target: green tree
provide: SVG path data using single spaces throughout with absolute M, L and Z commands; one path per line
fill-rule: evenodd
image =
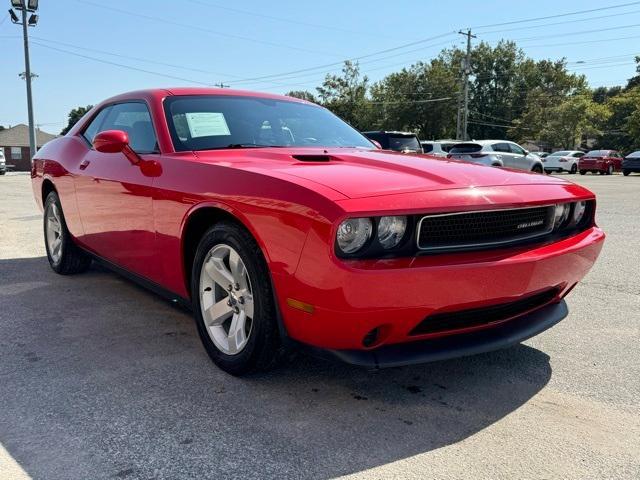
M 342 75 L 327 75 L 322 85 L 316 89 L 320 100 L 323 105 L 358 129 L 362 130 L 367 128 L 370 124 L 371 104 L 367 98 L 369 82 L 367 76 L 361 77 L 358 64 L 347 60 L 342 69 Z
M 60 135 L 65 135 L 87 112 L 93 108 L 93 105 L 88 105 L 85 107 L 78 107 L 70 111 L 68 115 L 68 123 L 66 127 L 61 131 Z
M 640 86 L 640 56 L 636 56 L 635 58 L 637 75 L 628 80 L 628 82 L 626 86 L 626 89 L 631 89 Z
M 300 90 L 298 91 L 290 91 L 284 95 L 296 98 L 297 98 L 308 101 L 314 103 L 319 103 L 318 99 L 310 92 L 306 90 Z
M 608 99 L 607 104 L 612 114 L 605 124 L 603 134 L 598 140 L 598 146 L 604 148 L 612 148 L 625 152 L 640 149 L 640 86 L 623 91 L 623 92 Z

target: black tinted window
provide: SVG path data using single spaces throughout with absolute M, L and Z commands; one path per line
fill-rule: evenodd
M 449 151 L 451 154 L 458 153 L 462 154 L 478 152 L 482 150 L 482 146 L 478 144 L 455 144 Z
M 510 153 L 511 151 L 510 147 L 508 143 L 497 143 L 492 145 L 493 150 L 497 152 L 499 152 Z
M 174 147 L 177 151 L 217 149 L 233 146 L 280 146 L 361 147 L 371 149 L 375 148 L 364 136 L 327 110 L 318 106 L 292 101 L 254 97 L 216 96 L 177 96 L 168 98 L 165 102 L 165 110 Z
M 138 153 L 149 153 L 157 150 L 156 138 L 150 114 L 147 107 L 144 103 L 136 102 L 112 105 L 105 119 L 98 132 L 108 130 L 120 130 L 125 131 L 128 135 L 131 148 Z
M 423 152 L 426 153 L 432 152 L 434 150 L 434 146 L 431 144 L 422 144 Z

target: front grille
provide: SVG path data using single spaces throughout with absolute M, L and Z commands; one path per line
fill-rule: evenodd
M 553 288 L 515 301 L 486 307 L 463 310 L 453 312 L 439 313 L 428 316 L 411 331 L 409 335 L 419 335 L 436 333 L 486 325 L 496 322 L 507 320 L 546 305 L 556 298 L 560 290 L 559 288 Z
M 417 245 L 420 250 L 450 250 L 476 248 L 512 243 L 551 233 L 553 225 L 554 206 L 549 206 L 527 208 L 434 215 L 422 217 L 419 224 Z

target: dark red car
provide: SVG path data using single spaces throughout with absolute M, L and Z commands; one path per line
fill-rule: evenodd
M 378 150 L 369 140 L 322 107 L 294 98 L 230 90 L 177 88 L 134 92 L 111 98 L 93 108 L 67 135 L 46 144 L 35 156 L 32 173 L 34 196 L 44 212 L 44 236 L 50 266 L 61 275 L 83 272 L 94 259 L 193 310 L 202 342 L 214 362 L 229 373 L 240 374 L 273 366 L 288 345 L 306 345 L 310 350 L 360 365 L 382 367 L 437 360 L 503 348 L 542 332 L 568 315 L 564 298 L 589 270 L 599 254 L 605 235 L 595 224 L 595 196 L 586 189 L 560 179 L 456 161 Z M 84 302 L 81 287 L 71 293 Z
M 580 174 L 584 175 L 588 172 L 610 175 L 622 169 L 622 155 L 618 152 L 614 150 L 591 150 L 578 160 L 578 169 Z

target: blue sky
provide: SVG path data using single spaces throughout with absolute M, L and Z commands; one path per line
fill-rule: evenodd
M 585 74 L 592 86 L 623 84 L 634 73 L 633 56 L 640 53 L 640 2 L 579 0 L 498 1 L 486 2 L 470 1 L 444 2 L 397 0 L 393 2 L 329 0 L 314 3 L 288 0 L 270 2 L 243 0 L 228 2 L 217 0 L 40 0 L 39 25 L 28 30 L 32 38 L 32 71 L 40 76 L 34 82 L 35 119 L 42 129 L 56 134 L 64 125 L 69 110 L 77 106 L 95 103 L 115 94 L 139 88 L 216 83 L 222 81 L 233 87 L 281 93 L 294 89 L 312 89 L 321 82 L 327 72 L 339 71 L 339 65 L 259 81 L 254 78 L 338 63 L 347 58 L 367 56 L 361 60 L 362 69 L 373 81 L 416 61 L 430 59 L 443 47 L 463 44 L 463 36 L 448 33 L 473 26 L 479 40 L 495 43 L 501 38 L 515 39 L 531 58 L 568 58 L 570 69 Z M 17 75 L 24 70 L 21 30 L 0 12 L 0 48 L 2 63 L 0 70 L 0 125 L 26 123 L 25 83 Z M 490 26 L 520 20 L 612 6 L 626 3 L 625 7 L 527 22 Z M 421 42 L 399 49 L 395 47 L 415 42 Z M 384 54 L 367 55 L 393 48 Z M 0 0 L 8 8 L 10 0 Z M 150 72 L 176 77 L 167 78 Z

